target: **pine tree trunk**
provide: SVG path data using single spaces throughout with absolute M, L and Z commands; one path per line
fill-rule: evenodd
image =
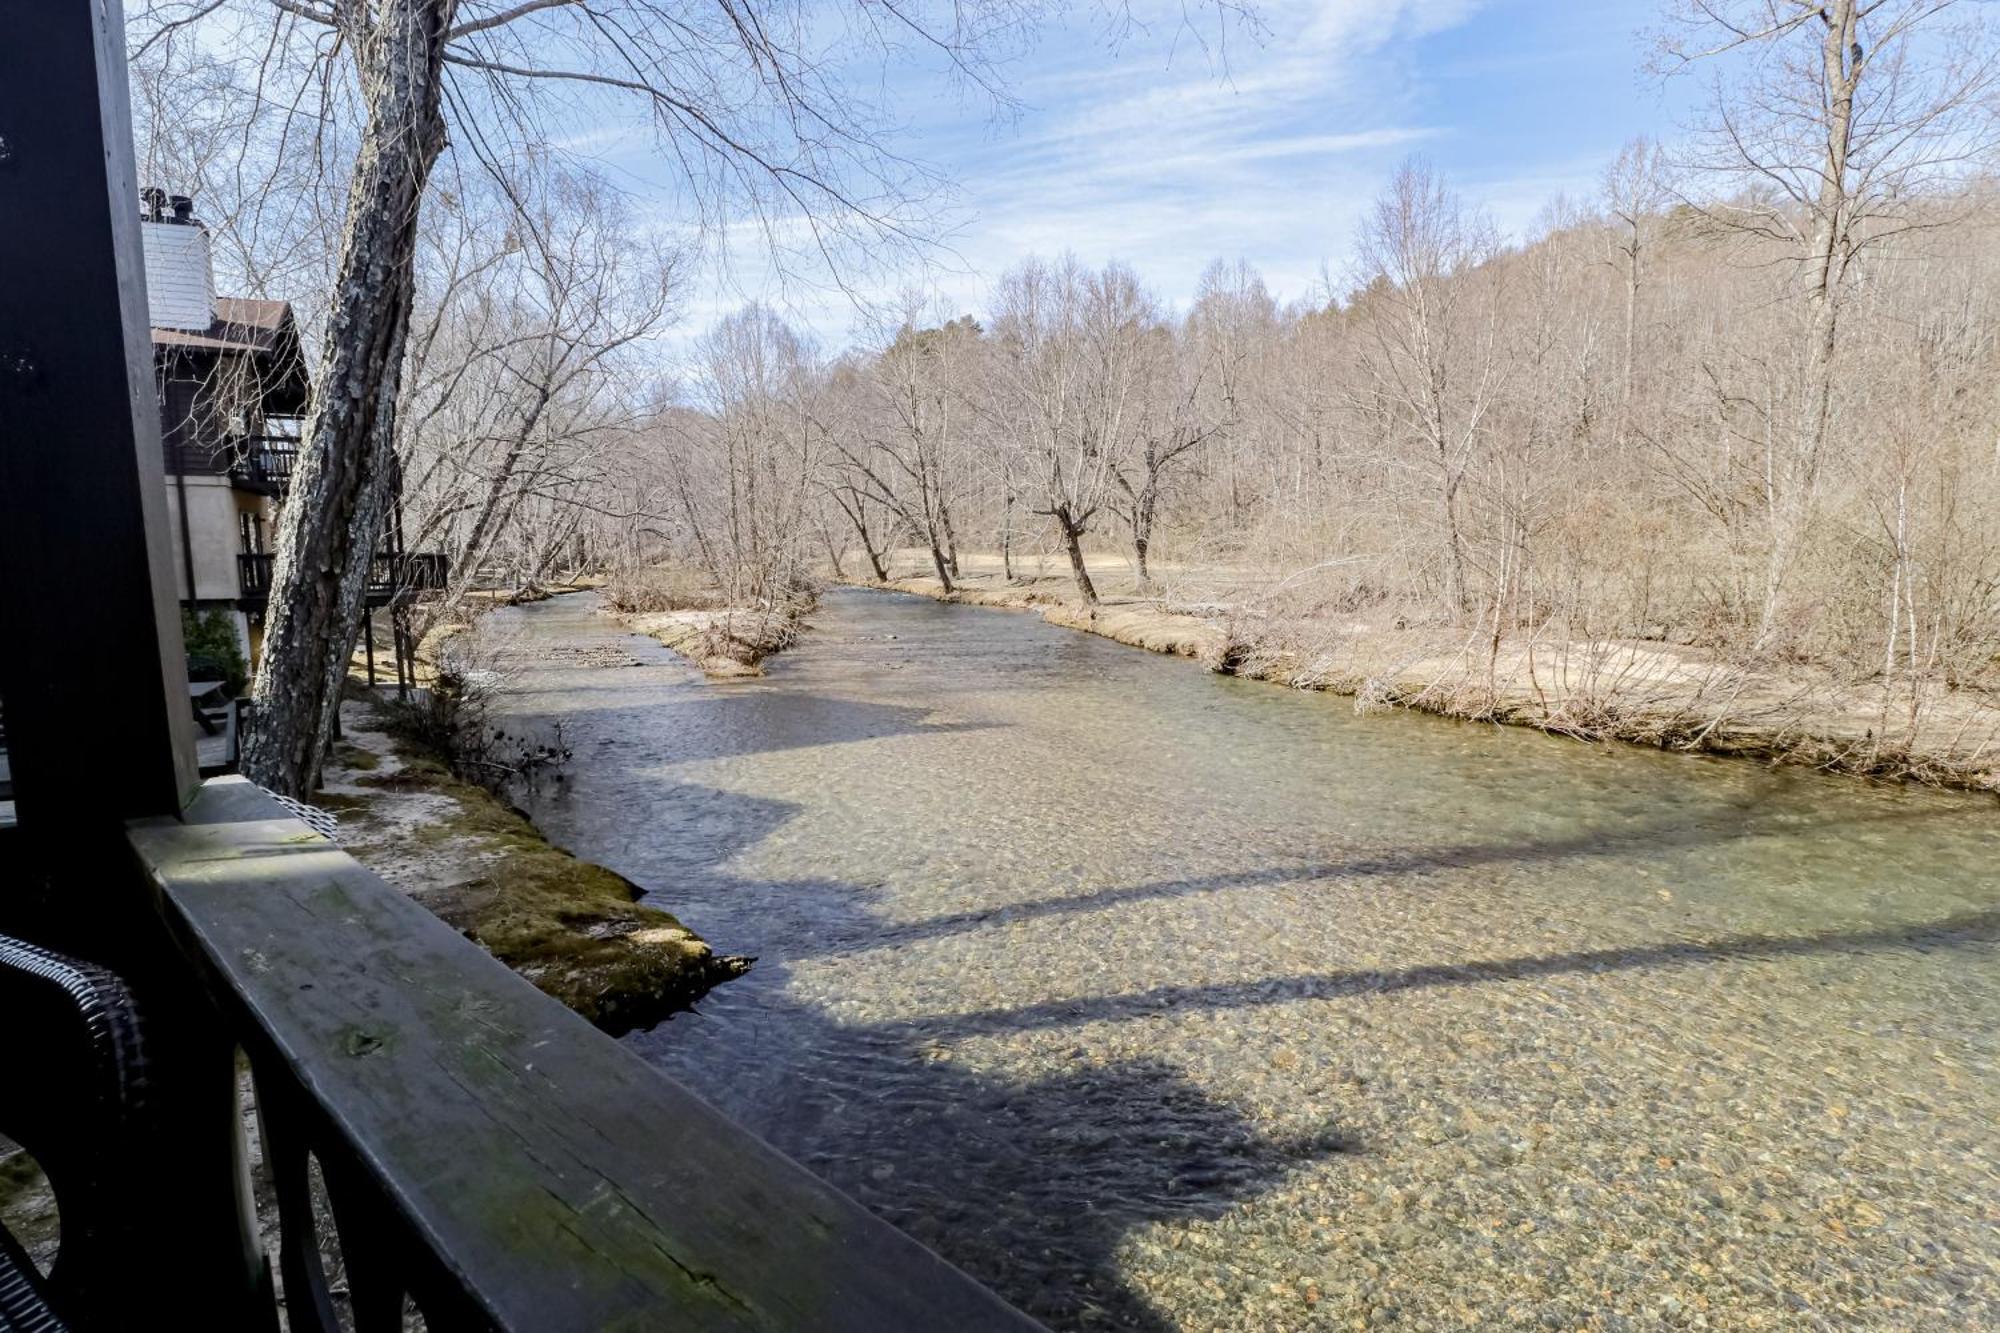
M 441 106 L 443 52 L 455 0 L 383 0 L 369 31 L 351 34 L 369 113 L 350 188 L 343 244 L 313 411 L 279 527 L 262 660 L 254 694 L 256 722 L 246 738 L 242 768 L 255 781 L 294 798 L 310 795 L 334 728 L 342 685 L 363 615 L 370 564 L 393 489 L 395 415 L 412 300 L 419 207 L 429 174 L 446 141 Z

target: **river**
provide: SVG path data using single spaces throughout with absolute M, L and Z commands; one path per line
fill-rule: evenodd
M 566 777 L 524 801 L 556 842 L 637 879 L 724 952 L 756 954 L 753 971 L 632 1044 L 644 1057 L 1054 1327 L 1177 1329 L 1628 1327 L 1965 1329 L 2000 1325 L 2000 807 L 1982 799 L 1396 713 L 1357 715 L 1350 701 L 1237 680 L 1015 614 L 842 589 L 762 681 L 711 685 L 652 641 L 624 634 L 582 594 L 498 614 L 521 671 L 507 706 L 523 722 L 560 725 L 575 754 Z

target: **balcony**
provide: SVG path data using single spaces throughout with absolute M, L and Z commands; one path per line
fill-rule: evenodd
M 239 489 L 281 498 L 289 489 L 297 457 L 299 440 L 290 436 L 254 435 L 232 437 L 215 443 L 167 442 L 163 448 L 165 472 L 170 476 L 225 476 Z
M 277 436 L 250 436 L 234 442 L 229 476 L 240 488 L 280 498 L 288 492 L 297 457 L 299 441 L 295 437 Z
M 443 589 L 449 581 L 449 557 L 437 552 L 377 553 L 371 563 L 366 595 L 370 606 L 385 606 L 402 594 Z M 260 606 L 269 598 L 275 558 L 274 552 L 238 554 L 239 586 L 247 610 Z

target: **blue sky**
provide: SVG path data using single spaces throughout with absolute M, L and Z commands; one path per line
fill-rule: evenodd
M 948 305 L 978 310 L 986 284 L 1022 254 L 1073 251 L 1088 264 L 1127 260 L 1168 304 L 1185 305 L 1205 264 L 1217 257 L 1249 259 L 1282 300 L 1306 295 L 1326 272 L 1345 288 L 1360 214 L 1405 155 L 1422 152 L 1508 233 L 1519 235 L 1557 192 L 1588 196 L 1608 159 L 1635 133 L 1671 135 L 1687 88 L 1665 89 L 1643 70 L 1646 29 L 1658 22 L 1661 0 L 1258 0 L 1264 34 L 1231 33 L 1224 62 L 1186 27 L 1180 0 L 1133 0 L 1144 27 L 1113 41 L 1101 6 L 1085 0 L 1066 23 L 1044 29 L 1003 70 L 1019 112 L 997 119 L 989 101 L 952 92 L 936 69 L 897 64 L 871 90 L 904 128 L 896 147 L 940 168 L 955 182 L 948 249 L 930 271 L 870 277 L 867 294 L 885 298 L 904 283 L 933 286 Z M 752 295 L 775 299 L 834 346 L 853 336 L 854 309 L 837 293 L 773 286 L 741 249 L 728 279 L 710 265 L 689 294 L 685 335 Z

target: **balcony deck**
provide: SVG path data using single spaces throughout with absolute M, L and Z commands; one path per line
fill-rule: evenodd
M 295 437 L 278 435 L 232 436 L 211 444 L 171 443 L 163 444 L 163 464 L 167 475 L 226 476 L 237 489 L 280 498 L 288 492 L 297 457 L 299 440 Z
M 402 594 L 443 589 L 449 581 L 449 558 L 440 552 L 391 552 L 378 554 L 372 559 L 366 590 L 367 604 L 370 608 L 385 606 Z M 238 554 L 240 605 L 245 609 L 259 609 L 267 602 L 270 593 L 275 559 L 273 552 Z

